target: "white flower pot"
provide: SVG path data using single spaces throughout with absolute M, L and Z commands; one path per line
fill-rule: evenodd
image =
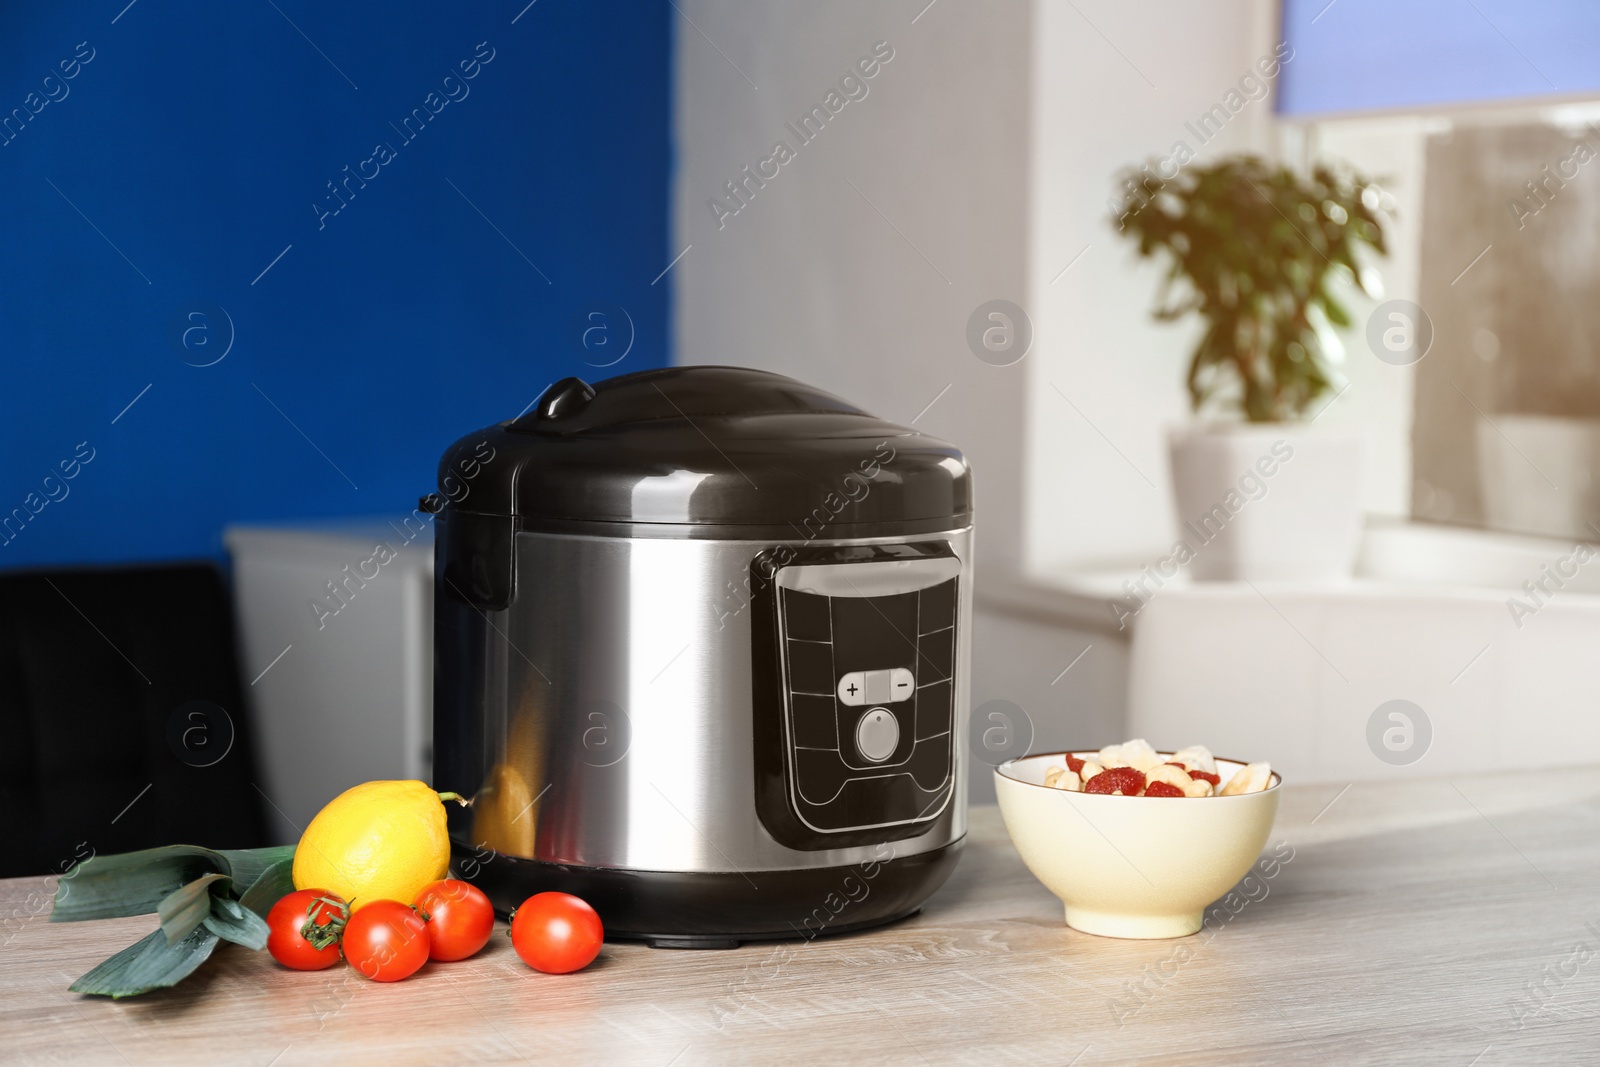
M 1318 429 L 1294 423 L 1230 425 L 1193 425 L 1174 430 L 1169 439 L 1179 539 L 1173 551 L 1190 577 L 1197 580 L 1325 581 L 1349 579 L 1359 544 L 1361 525 L 1361 440 L 1353 430 Z
M 1480 419 L 1477 424 L 1479 475 L 1486 527 L 1499 530 L 1595 541 L 1600 537 L 1589 521 L 1600 521 L 1600 485 L 1593 484 L 1591 472 L 1600 470 L 1600 420 L 1538 415 L 1494 414 L 1493 425 Z

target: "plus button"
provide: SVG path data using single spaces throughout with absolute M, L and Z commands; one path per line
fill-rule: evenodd
M 858 687 L 852 683 L 847 690 L 853 697 L 858 691 Z

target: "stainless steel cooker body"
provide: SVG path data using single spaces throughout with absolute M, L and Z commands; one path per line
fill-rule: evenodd
M 445 785 L 475 794 L 470 817 L 457 817 L 457 837 L 481 852 L 563 865 L 671 872 L 751 873 L 854 865 L 946 847 L 965 834 L 971 527 L 906 537 L 779 541 L 516 532 L 516 597 L 501 611 L 455 602 L 448 622 L 459 657 L 440 657 L 441 682 L 467 703 L 440 709 L 460 735 L 447 745 Z

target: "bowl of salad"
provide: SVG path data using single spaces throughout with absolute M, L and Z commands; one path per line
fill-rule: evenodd
M 999 806 L 1010 837 L 1027 867 L 1063 903 L 1066 925 L 1083 932 L 1122 938 L 1169 938 L 1199 932 L 1206 908 L 1226 894 L 1251 868 L 1268 840 L 1277 810 L 1281 778 L 1268 764 L 1218 759 L 1201 745 L 1163 753 L 1139 739 L 1099 750 L 1028 755 L 1002 763 L 994 771 Z

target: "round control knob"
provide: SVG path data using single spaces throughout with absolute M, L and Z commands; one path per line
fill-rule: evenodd
M 862 756 L 870 762 L 879 763 L 889 758 L 898 746 L 900 731 L 896 717 L 886 708 L 874 707 L 859 721 L 856 733 L 857 747 Z

